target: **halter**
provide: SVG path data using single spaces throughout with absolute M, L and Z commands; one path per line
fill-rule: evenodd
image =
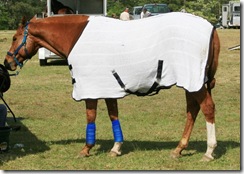
M 29 22 L 28 21 L 25 27 L 24 36 L 24 37 L 21 44 L 20 44 L 14 52 L 15 53 L 12 53 L 8 51 L 7 54 L 8 55 L 14 58 L 15 61 L 17 65 L 21 68 L 23 67 L 23 64 L 18 61 L 16 57 L 16 56 L 21 48 L 24 46 L 24 50 L 27 58 L 26 57 L 26 62 L 29 58 L 30 60 L 32 56 L 29 54 L 26 48 L 26 42 L 28 34 L 28 26 Z

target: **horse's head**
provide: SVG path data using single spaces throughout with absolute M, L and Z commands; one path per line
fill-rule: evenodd
M 28 31 L 29 21 L 28 23 L 24 17 L 23 18 L 21 24 L 17 30 L 15 34 L 12 39 L 12 44 L 10 50 L 8 51 L 4 61 L 4 64 L 7 69 L 13 71 L 17 69 L 17 67 L 18 65 L 21 69 L 24 61 L 31 58 L 34 54 L 35 55 L 38 49 L 37 46 L 30 36 L 28 36 Z

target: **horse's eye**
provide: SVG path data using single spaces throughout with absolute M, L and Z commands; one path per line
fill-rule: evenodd
M 16 41 L 17 40 L 14 36 L 13 39 L 13 41 Z

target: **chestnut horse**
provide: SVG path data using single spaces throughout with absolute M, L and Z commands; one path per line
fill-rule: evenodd
M 51 17 L 40 19 L 32 18 L 29 23 L 24 19 L 13 37 L 12 45 L 7 54 L 4 62 L 5 66 L 8 70 L 15 71 L 18 66 L 22 67 L 24 61 L 29 59 L 36 54 L 39 48 L 43 47 L 64 58 L 68 58 L 69 54 L 88 23 L 88 16 L 76 15 L 69 16 Z M 220 48 L 220 41 L 216 30 L 214 28 L 211 38 L 209 54 L 206 67 L 206 73 L 208 80 L 201 88 L 199 91 L 191 92 L 185 90 L 186 101 L 187 107 L 186 106 L 187 117 L 185 126 L 182 137 L 178 145 L 171 153 L 172 157 L 177 158 L 181 156 L 181 152 L 188 146 L 190 136 L 197 116 L 200 110 L 203 112 L 206 121 L 207 137 L 207 150 L 203 157 L 203 159 L 208 161 L 214 159 L 212 154 L 217 144 L 215 132 L 215 106 L 211 94 L 211 90 L 215 84 L 215 80 L 214 76 L 216 72 L 218 63 L 218 59 Z M 85 99 L 87 120 L 86 139 L 86 143 L 80 152 L 80 156 L 89 156 L 91 148 L 95 145 L 95 131 L 96 129 L 95 124 L 98 99 Z M 111 156 L 116 156 L 121 155 L 121 148 L 123 141 L 123 136 L 118 117 L 118 107 L 116 98 L 106 98 L 105 100 L 114 133 L 114 145 L 110 152 Z

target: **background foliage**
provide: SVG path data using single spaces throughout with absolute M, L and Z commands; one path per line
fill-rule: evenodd
M 0 28 L 1 30 L 6 29 L 16 29 L 23 16 L 25 16 L 29 19 L 33 17 L 36 13 L 39 13 L 45 10 L 46 2 L 47 1 L 41 0 L 1 0 L 0 3 Z
M 184 8 L 186 11 L 205 18 L 212 23 L 216 23 L 218 19 L 221 14 L 221 8 L 222 4 L 226 3 L 230 0 L 108 0 L 108 15 L 116 14 L 118 17 L 125 7 L 129 7 L 130 8 L 134 6 L 142 5 L 148 3 L 165 3 L 169 6 L 172 11 L 179 11 Z M 33 17 L 37 13 L 45 11 L 46 5 L 46 0 L 0 0 L 0 30 L 9 29 L 16 29 L 22 17 L 25 16 L 29 19 Z

